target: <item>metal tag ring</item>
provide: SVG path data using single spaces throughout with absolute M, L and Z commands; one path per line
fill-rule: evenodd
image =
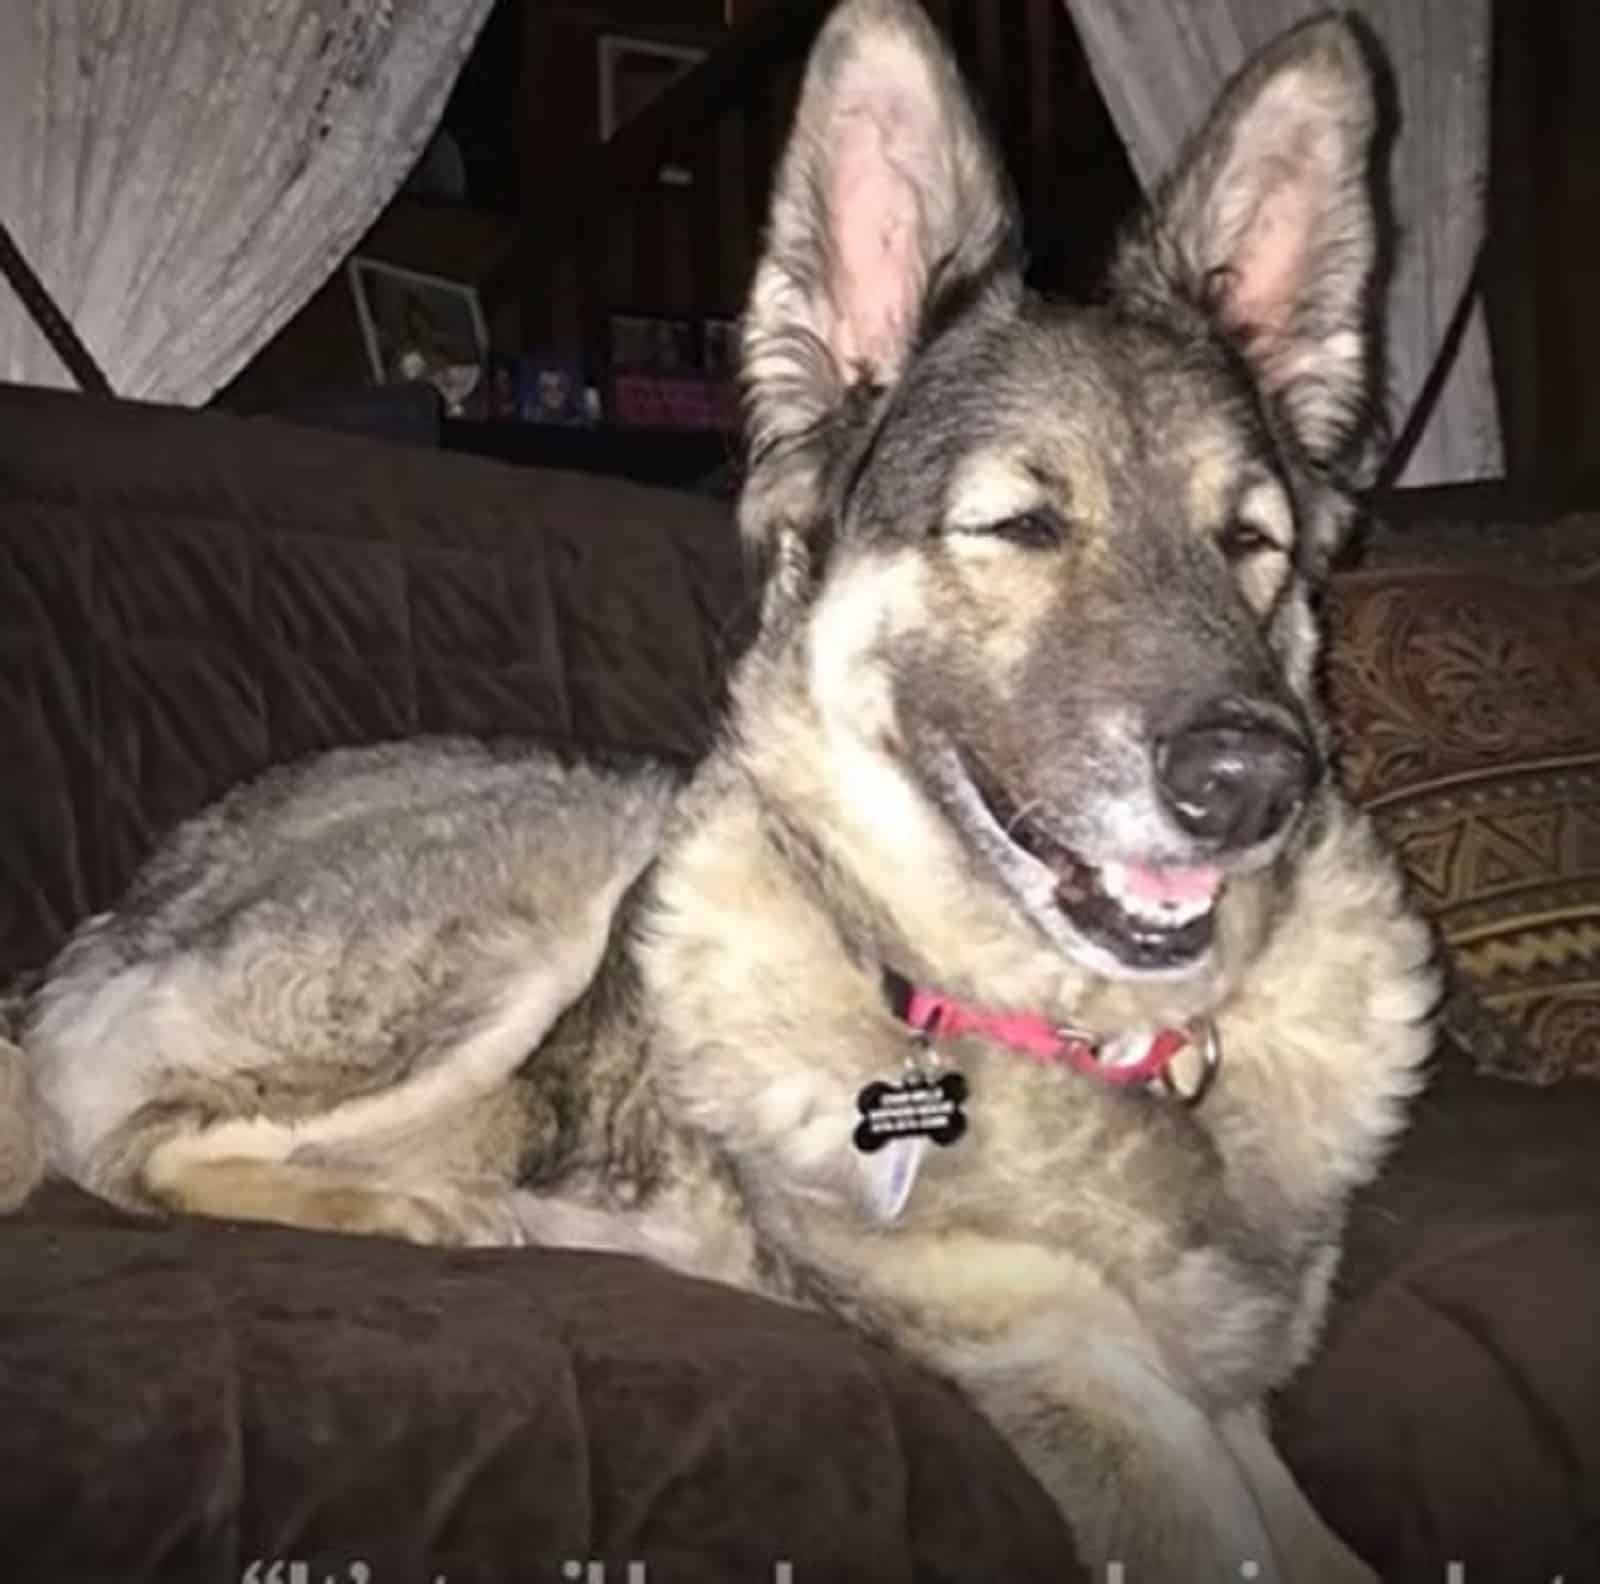
M 1191 1041 L 1200 1051 L 1201 1067 L 1192 1089 L 1185 1090 L 1175 1078 L 1171 1063 L 1162 1070 L 1159 1081 L 1167 1093 L 1187 1107 L 1197 1106 L 1209 1090 L 1216 1077 L 1222 1058 L 1220 1037 L 1211 1018 L 1197 1018 L 1187 1026 Z

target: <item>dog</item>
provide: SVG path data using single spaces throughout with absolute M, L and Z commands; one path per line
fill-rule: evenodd
M 1315 1345 L 1351 1191 L 1374 1175 L 1420 1081 L 1435 990 L 1431 943 L 1368 824 L 1338 792 L 1318 700 L 1315 594 L 1351 518 L 1375 393 L 1374 80 L 1362 40 L 1334 17 L 1289 32 L 1236 77 L 1116 256 L 1103 300 L 1057 305 L 1025 289 L 1018 217 L 993 147 L 938 35 L 912 0 L 846 0 L 814 43 L 741 333 L 751 455 L 739 525 L 763 572 L 759 631 L 735 669 L 719 743 L 689 776 L 644 761 L 562 762 L 534 748 L 436 740 L 343 751 L 267 774 L 177 831 L 114 912 L 89 920 L 63 950 L 31 1012 L 26 1041 L 58 1171 L 125 1205 L 461 1244 L 540 1243 L 617 1249 L 833 1313 L 951 1378 L 1002 1431 L 1063 1512 L 1085 1560 L 1137 1580 L 1370 1578 L 1308 1505 L 1270 1444 L 1262 1406 Z

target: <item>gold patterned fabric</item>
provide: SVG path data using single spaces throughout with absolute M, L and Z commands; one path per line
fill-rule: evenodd
M 1446 1020 L 1484 1068 L 1540 1083 L 1578 1074 L 1600 1079 L 1600 540 L 1589 565 L 1510 567 L 1466 557 L 1452 565 L 1396 565 L 1340 574 L 1332 589 L 1329 679 L 1346 785 L 1374 814 L 1400 852 L 1419 902 L 1432 916 L 1449 948 L 1458 982 L 1470 988 L 1477 1007 L 1453 997 Z

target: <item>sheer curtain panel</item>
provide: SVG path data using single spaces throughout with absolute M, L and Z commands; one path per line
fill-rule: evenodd
M 492 0 L 6 0 L 0 7 L 0 217 L 120 395 L 198 406 L 238 372 L 319 287 L 392 197 L 427 142 Z M 67 386 L 72 380 L 10 292 L 0 284 L 0 379 Z
M 1358 0 L 1349 7 L 1368 21 L 1392 66 L 1400 120 L 1389 177 L 1397 226 L 1395 265 L 1388 301 L 1389 414 L 1397 432 L 1403 427 L 1439 356 L 1469 283 L 1484 231 L 1487 176 L 1490 0 Z M 1248 56 L 1290 25 L 1326 8 L 1325 0 L 1065 0 L 1136 173 L 1147 188 L 1164 173 L 1187 132 L 1200 122 L 1221 84 Z M 1502 471 L 1501 441 L 1486 328 L 1481 303 L 1473 305 L 1452 366 L 1400 482 L 1417 485 L 1498 476 Z

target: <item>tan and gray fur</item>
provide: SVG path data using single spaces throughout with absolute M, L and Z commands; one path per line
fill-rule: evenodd
M 43 1174 L 43 1147 L 25 1054 L 13 1037 L 12 1016 L 23 1012 L 22 997 L 0 996 L 0 1214 L 8 1213 L 23 1204 Z
M 537 753 L 437 742 L 340 753 L 248 786 L 176 834 L 118 910 L 81 928 L 36 1004 L 27 1041 L 58 1170 L 125 1204 L 461 1243 L 533 1241 L 620 1249 L 833 1311 L 946 1373 L 999 1425 L 1064 1512 L 1088 1562 L 1123 1561 L 1132 1581 L 1234 1576 L 1356 1580 L 1366 1573 L 1300 1498 L 1263 1431 L 1263 1403 L 1315 1345 L 1350 1190 L 1372 1177 L 1418 1083 L 1433 992 L 1429 936 L 1407 910 L 1395 869 L 1325 773 L 1312 600 L 1345 524 L 1374 381 L 1373 81 L 1358 39 L 1334 18 L 1289 33 L 1235 81 L 1120 254 L 1103 303 L 1066 308 L 1024 290 L 1016 216 L 995 157 L 938 36 L 910 0 L 855 0 L 837 9 L 814 47 L 745 323 L 752 451 L 741 525 L 767 576 L 760 634 L 738 669 L 721 744 L 686 782 L 650 765 L 562 765 Z M 908 1038 L 883 995 L 883 968 L 976 1003 L 1118 1032 L 1212 1017 L 1225 1054 L 1217 1083 L 1193 1109 L 964 1038 L 942 1052 L 971 1082 L 969 1135 L 898 1165 L 851 1147 L 857 1091 L 902 1069 Z M 1080 888 L 1133 862 L 1169 875 L 1219 874 L 1199 935 L 1093 920 Z

